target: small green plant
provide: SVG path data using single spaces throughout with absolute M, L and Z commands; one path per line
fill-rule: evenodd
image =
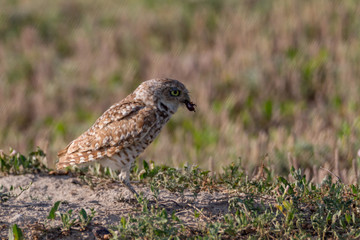
M 95 208 L 92 208 L 90 209 L 91 213 L 90 215 L 83 209 L 80 210 L 78 216 L 78 222 L 80 226 L 80 230 L 85 230 L 85 229 L 90 223 L 94 217 L 96 212 L 94 209 Z
M 73 227 L 77 219 L 75 218 L 73 218 L 72 214 L 73 210 L 71 209 L 66 212 L 67 213 L 56 212 L 57 216 L 59 216 L 61 220 L 62 224 L 62 231 L 70 231 L 71 227 Z
M 221 180 L 231 188 L 236 188 L 244 178 L 244 173 L 241 167 L 241 159 L 240 159 L 236 162 L 234 162 L 227 166 L 223 167 L 223 172 L 220 177 L 221 177 Z
M 112 234 L 114 239 L 141 238 L 153 239 L 164 238 L 175 238 L 181 236 L 183 226 L 179 218 L 174 213 L 170 214 L 164 209 L 153 206 L 149 206 L 149 201 L 140 196 L 137 199 L 141 207 L 141 212 L 138 214 L 131 215 L 126 218 L 122 217 L 119 224 L 116 226 L 112 226 L 110 231 Z
M 61 203 L 61 201 L 56 201 L 58 202 L 55 202 L 48 215 L 47 219 L 54 220 L 56 220 L 55 219 L 57 215 L 60 219 L 62 223 L 62 231 L 66 232 L 70 231 L 72 227 L 77 226 L 79 226 L 81 231 L 85 230 L 86 228 L 90 223 L 94 217 L 96 212 L 93 208 L 89 210 L 91 211 L 90 215 L 83 209 L 80 210 L 77 217 L 73 217 L 73 210 L 71 209 L 64 213 L 62 213 L 58 210 Z
M 158 174 L 159 172 L 159 171 L 163 170 L 160 166 L 156 166 L 151 160 L 150 165 L 147 161 L 143 160 L 143 170 L 139 172 L 139 179 L 152 178 Z
M 9 190 L 5 192 L 5 191 L 3 186 L 0 186 L 0 203 L 6 202 L 7 201 L 12 198 L 14 199 L 18 197 L 25 191 L 29 189 L 32 184 L 33 183 L 31 183 L 24 187 L 18 186 L 19 192 L 15 194 L 16 190 L 12 185 Z
M 32 152 L 26 157 L 12 149 L 10 149 L 11 154 L 9 155 L 3 154 L 5 153 L 0 154 L 0 175 L 13 174 L 36 173 L 43 172 L 47 172 L 49 169 L 43 164 L 42 160 L 46 155 L 39 147 L 36 151 Z
M 161 187 L 162 187 L 174 193 L 184 194 L 185 190 L 189 190 L 193 193 L 195 198 L 201 190 L 207 190 L 211 191 L 215 189 L 214 179 L 209 175 L 210 171 L 203 170 L 196 166 L 191 166 L 185 165 L 183 169 L 179 169 L 168 167 L 154 167 L 148 168 L 151 170 L 145 170 L 142 176 L 145 177 L 149 176 L 151 178 L 150 185 L 154 191 Z
M 11 240 L 23 240 L 24 238 L 21 228 L 19 228 L 17 224 L 13 224 L 9 229 L 8 235 L 8 239 Z
M 103 167 L 98 163 L 97 163 L 92 166 L 90 166 L 86 168 L 87 170 L 90 174 L 91 175 L 104 178 L 109 178 L 114 180 L 118 180 L 118 172 L 111 169 L 112 168 L 107 167 Z

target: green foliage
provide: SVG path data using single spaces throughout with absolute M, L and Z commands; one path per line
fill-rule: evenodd
M 321 184 L 315 184 L 309 181 L 301 169 L 290 168 L 290 178 L 281 176 L 275 177 L 272 172 L 263 163 L 256 177 L 250 178 L 243 169 L 241 158 L 239 160 L 223 168 L 223 172 L 213 177 L 209 171 L 205 171 L 196 166 L 185 165 L 182 169 L 156 165 L 152 162 L 143 161 L 143 169 L 139 171 L 139 165 L 132 171 L 133 176 L 149 186 L 155 201 L 151 201 L 142 195 L 136 197 L 137 205 L 133 205 L 133 211 L 126 216 L 122 216 L 118 225 L 110 227 L 113 239 L 142 238 L 152 239 L 157 238 L 185 238 L 192 237 L 209 239 L 240 238 L 245 236 L 250 239 L 288 238 L 305 239 L 310 237 L 342 239 L 346 238 L 355 239 L 360 237 L 360 214 L 359 210 L 360 198 L 360 189 L 358 185 L 346 185 L 338 180 L 334 181 L 331 174 L 324 178 Z M 61 201 L 56 201 L 50 210 L 47 219 L 53 221 L 59 221 L 61 225 L 60 229 L 63 234 L 71 234 L 72 230 L 88 231 L 95 214 L 95 210 L 90 208 L 90 213 L 83 209 L 75 213 L 72 209 L 68 209 L 64 212 L 60 211 Z M 226 193 L 227 211 L 216 216 L 207 211 L 207 207 L 196 207 L 192 202 L 199 201 L 198 194 L 205 191 Z M 164 201 L 160 194 L 160 189 L 166 189 L 172 193 L 181 195 L 180 202 L 175 204 L 177 207 L 164 207 Z M 88 168 L 74 172 L 91 179 L 91 173 L 99 177 L 110 178 L 98 166 L 94 169 Z M 16 225 L 12 225 L 9 229 L 9 239 L 22 239 L 21 229 Z M 192 225 L 181 219 L 182 207 L 186 211 L 191 211 L 191 215 L 197 224 Z M 9 192 L 0 194 L 3 202 L 16 195 L 11 193 L 15 190 L 11 188 Z M 185 199 L 185 193 L 193 193 L 193 200 Z M 30 186 L 19 188 L 20 194 Z M 54 231 L 45 226 L 44 232 Z
M 152 178 L 158 174 L 161 169 L 161 167 L 159 166 L 155 166 L 154 162 L 150 162 L 150 165 L 147 161 L 143 160 L 143 170 L 139 175 L 141 180 L 147 178 Z
M 17 225 L 18 224 L 13 224 L 10 228 L 9 230 L 8 237 L 9 240 L 23 240 L 24 238 L 22 231 Z
M 223 173 L 221 176 L 221 180 L 225 183 L 232 188 L 236 188 L 243 182 L 244 178 L 244 173 L 241 167 L 241 159 L 239 159 L 239 161 L 235 163 L 234 162 L 227 166 L 223 167 Z
M 56 201 L 50 211 L 48 216 L 47 219 L 54 220 L 55 218 L 55 213 L 57 212 L 60 205 L 61 201 L 57 201 L 57 203 Z
M 3 186 L 0 186 L 0 203 L 2 203 L 8 201 L 10 199 L 14 199 L 21 195 L 24 191 L 28 190 L 32 184 L 33 183 L 31 183 L 24 187 L 19 186 L 17 189 L 19 189 L 16 194 L 16 187 L 15 189 L 12 185 L 9 190 L 10 191 L 5 191 Z
M 11 174 L 17 174 L 32 173 L 47 172 L 48 168 L 44 164 L 42 161 L 45 156 L 45 154 L 39 147 L 36 151 L 32 152 L 26 157 L 19 153 L 14 152 L 14 150 L 10 149 L 11 154 L 9 155 L 3 154 L 5 153 L 0 154 L 0 175 Z
M 235 238 L 246 236 L 251 239 L 292 238 L 305 239 L 315 235 L 321 238 L 333 237 L 337 239 L 345 237 L 354 238 L 360 236 L 360 213 L 358 209 L 360 191 L 357 185 L 345 185 L 338 181 L 334 182 L 330 174 L 325 178 L 320 186 L 307 180 L 301 169 L 290 168 L 291 180 L 280 176 L 275 179 L 266 166 L 262 166 L 262 173 L 258 179 L 251 181 L 241 168 L 241 160 L 224 167 L 223 172 L 216 178 L 209 177 L 209 173 L 198 168 L 185 166 L 184 169 L 177 169 L 157 166 L 144 162 L 144 170 L 141 171 L 142 181 L 150 180 L 150 188 L 154 195 L 156 201 L 156 205 L 150 205 L 148 201 L 141 196 L 138 200 L 141 211 L 134 215 L 127 218 L 123 217 L 119 225 L 112 228 L 112 232 L 116 239 L 129 238 L 143 238 L 180 237 L 187 236 L 189 230 L 185 222 L 171 221 L 177 212 L 173 212 L 171 219 L 165 210 L 157 207 L 160 202 L 159 189 L 164 188 L 175 193 L 182 194 L 186 191 L 193 191 L 196 197 L 198 186 L 207 186 L 200 190 L 215 191 L 220 187 L 224 191 L 231 190 L 235 196 L 228 200 L 228 213 L 213 221 L 206 219 L 202 209 L 194 209 L 193 214 L 194 218 L 205 221 L 205 225 L 199 225 L 196 229 L 199 239 L 205 238 L 210 239 Z M 174 225 L 181 226 L 181 231 L 174 231 Z M 211 187 L 206 185 L 210 182 Z M 264 199 L 259 201 L 254 199 Z
M 210 171 L 201 170 L 198 166 L 191 166 L 185 165 L 182 169 L 178 169 L 170 167 L 164 167 L 154 166 L 154 162 L 149 165 L 146 161 L 143 162 L 144 170 L 140 172 L 140 179 L 150 178 L 150 183 L 151 189 L 156 196 L 158 194 L 156 190 L 160 187 L 162 187 L 174 193 L 179 193 L 183 195 L 185 190 L 191 191 L 194 195 L 195 198 L 199 192 L 206 189 L 210 190 L 214 187 L 212 184 L 214 179 L 209 176 Z
M 77 219 L 72 216 L 72 214 L 73 210 L 71 209 L 66 212 L 67 213 L 56 212 L 57 216 L 59 216 L 62 223 L 62 231 L 69 231 L 74 224 Z
M 46 219 L 55 220 L 57 215 L 59 217 L 62 224 L 62 228 L 61 226 L 62 231 L 67 232 L 71 230 L 74 226 L 79 226 L 81 231 L 85 230 L 88 225 L 90 224 L 96 213 L 94 209 L 92 207 L 90 210 L 91 213 L 89 214 L 82 208 L 79 212 L 77 216 L 73 216 L 73 210 L 71 209 L 64 213 L 58 211 L 59 207 L 60 207 L 61 201 L 56 201 L 58 202 L 55 202 L 49 213 Z
M 140 205 L 140 212 L 131 215 L 126 218 L 122 217 L 119 225 L 111 227 L 111 232 L 114 239 L 142 238 L 153 239 L 165 238 L 169 239 L 175 238 L 181 235 L 183 230 L 183 226 L 179 218 L 175 214 L 175 212 L 171 213 L 168 213 L 167 210 L 154 205 L 150 205 L 148 200 L 140 196 L 136 199 Z
M 80 229 L 85 229 L 90 223 L 94 217 L 96 212 L 92 207 L 90 210 L 91 214 L 90 215 L 82 208 L 79 213 L 78 216 L 78 220 L 80 227 Z

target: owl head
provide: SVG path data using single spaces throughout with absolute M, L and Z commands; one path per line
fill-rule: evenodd
M 142 99 L 145 103 L 149 101 L 155 104 L 159 110 L 168 112 L 172 114 L 176 112 L 179 106 L 183 104 L 186 106 L 189 111 L 195 111 L 195 104 L 190 101 L 189 92 L 184 85 L 179 81 L 172 79 L 164 78 L 159 79 L 154 79 L 143 82 L 135 91 L 137 97 Z

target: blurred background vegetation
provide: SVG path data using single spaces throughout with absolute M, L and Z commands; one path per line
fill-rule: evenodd
M 198 107 L 196 114 L 180 109 L 156 140 L 140 158 L 177 167 L 187 162 L 218 171 L 225 165 L 240 158 L 245 169 L 251 175 L 264 163 L 277 174 L 286 174 L 291 164 L 304 168 L 314 181 L 320 178 L 319 167 L 326 168 L 349 182 L 357 181 L 357 152 L 360 146 L 360 2 L 356 0 L 335 1 L 321 0 L 279 0 L 275 1 L 247 0 L 173 1 L 151 0 L 134 1 L 42 0 L 1 0 L 0 15 L 0 148 L 6 151 L 10 146 L 19 151 L 34 150 L 38 145 L 46 152 L 48 166 L 53 167 L 56 160 L 56 152 L 87 129 L 109 106 L 125 97 L 142 81 L 157 77 L 175 78 L 185 83 Z

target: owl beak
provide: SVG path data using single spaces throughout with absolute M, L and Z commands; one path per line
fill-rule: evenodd
M 196 104 L 195 104 L 189 100 L 185 100 L 184 103 L 188 110 L 191 111 L 196 112 L 196 109 L 195 111 Z

